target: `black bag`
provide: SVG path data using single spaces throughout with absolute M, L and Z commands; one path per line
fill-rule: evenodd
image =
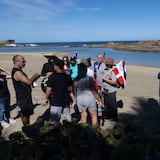
M 121 100 L 117 101 L 116 104 L 117 108 L 123 108 L 123 101 Z

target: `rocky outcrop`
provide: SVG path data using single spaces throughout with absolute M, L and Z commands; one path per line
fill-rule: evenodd
M 117 50 L 132 51 L 147 52 L 160 52 L 160 41 L 152 40 L 154 41 L 141 41 L 134 43 L 119 43 L 109 42 L 105 44 L 101 44 L 95 45 L 86 46 L 86 47 L 93 48 L 111 48 Z
M 15 44 L 15 40 L 3 40 L 5 41 L 0 41 L 0 47 L 3 47 L 11 44 Z

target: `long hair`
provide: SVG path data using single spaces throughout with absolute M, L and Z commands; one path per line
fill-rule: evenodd
M 87 72 L 87 68 L 85 64 L 81 63 L 79 64 L 78 65 L 78 75 L 76 79 L 76 80 L 80 80 L 82 78 L 86 77 Z

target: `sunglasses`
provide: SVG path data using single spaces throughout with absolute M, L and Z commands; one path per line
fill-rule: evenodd
M 18 62 L 25 63 L 27 61 L 23 60 L 23 61 L 18 60 Z

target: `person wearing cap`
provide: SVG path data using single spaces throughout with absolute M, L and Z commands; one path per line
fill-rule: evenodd
M 117 85 L 117 79 L 115 75 L 112 71 L 113 66 L 115 65 L 114 63 L 114 59 L 112 58 L 107 58 L 105 64 L 106 64 L 106 68 L 105 73 L 103 76 L 102 81 L 103 79 L 103 86 L 104 102 L 104 106 L 106 106 L 108 110 L 108 115 L 111 120 L 116 121 L 118 120 L 118 116 L 116 104 L 116 92 L 118 83 Z
M 41 76 L 45 76 L 44 77 L 41 83 L 41 88 L 43 92 L 46 92 L 46 89 L 48 78 L 53 72 L 54 74 L 54 69 L 53 65 L 54 67 L 54 62 L 58 57 L 53 54 L 45 54 L 44 57 L 46 57 L 48 61 L 47 63 L 43 64 L 43 66 L 41 72 Z
M 64 120 L 71 121 L 70 109 L 68 105 L 69 105 L 70 99 L 70 95 L 71 91 L 72 81 L 70 76 L 64 73 L 63 68 L 64 70 L 64 61 L 60 59 L 56 59 L 54 62 L 54 67 L 55 73 L 51 75 L 48 79 L 47 87 L 46 92 L 46 103 L 48 103 L 50 95 L 51 95 L 52 98 L 50 100 L 50 120 L 49 118 L 50 124 L 58 124 L 60 121 L 62 110 L 63 112 Z
M 78 72 L 78 61 L 77 61 L 75 56 L 72 56 L 70 59 L 70 67 L 69 65 L 70 71 L 70 75 L 73 81 L 74 79 L 75 81 L 76 76 L 77 78 Z
M 43 66 L 41 72 L 41 76 L 49 77 L 54 71 L 53 68 L 54 62 L 57 58 L 58 57 L 53 54 L 45 54 L 44 57 L 46 57 L 48 61 L 47 63 L 43 64 Z

